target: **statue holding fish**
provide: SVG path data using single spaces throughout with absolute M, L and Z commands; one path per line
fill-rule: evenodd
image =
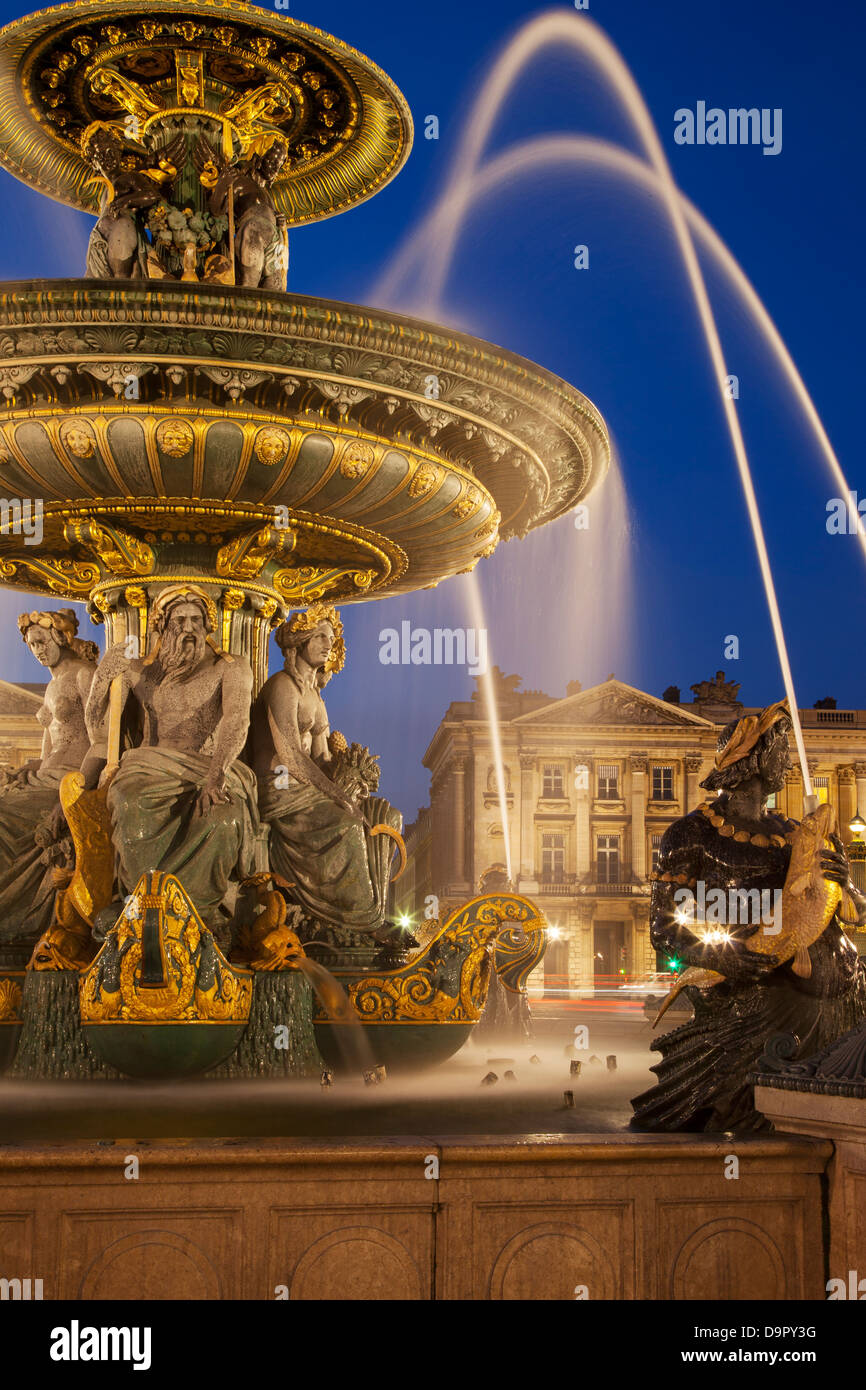
M 866 921 L 866 899 L 853 885 L 831 805 L 820 805 L 798 824 L 767 806 L 769 798 L 782 789 L 791 764 L 787 739 L 792 722 L 785 701 L 726 725 L 719 739 L 716 766 L 702 785 L 716 796 L 671 825 L 663 838 L 651 899 L 651 936 L 654 947 L 686 967 L 659 1011 L 660 1019 L 678 994 L 684 993 L 694 1008 L 694 1017 L 653 1044 L 663 1059 L 654 1067 L 658 1083 L 633 1101 L 635 1126 L 655 1131 L 758 1130 L 768 1125 L 754 1107 L 750 1075 L 773 1034 L 794 1033 L 801 1059 L 821 1049 L 866 1016 L 866 974 L 845 929 Z

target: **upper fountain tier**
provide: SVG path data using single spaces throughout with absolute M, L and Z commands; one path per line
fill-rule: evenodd
M 325 33 L 237 0 L 80 0 L 15 22 L 0 32 L 0 165 L 42 191 L 100 217 L 90 236 L 86 279 L 0 286 L 0 487 L 5 498 L 38 499 L 44 506 L 44 543 L 33 547 L 14 525 L 0 529 L 0 583 L 91 601 L 98 611 L 114 612 L 130 580 L 135 598 L 149 603 L 158 583 L 186 575 L 226 590 L 227 614 L 247 590 L 271 612 L 324 596 L 343 602 L 416 589 L 471 568 L 503 538 L 522 534 L 570 510 L 604 474 L 610 453 L 604 422 L 579 391 L 520 357 L 446 329 L 381 312 L 285 294 L 285 226 L 328 216 L 369 197 L 399 170 L 411 147 L 412 121 L 401 93 L 368 59 Z
M 412 144 L 412 118 L 402 93 L 374 63 L 345 43 L 311 26 L 236 0 L 76 0 L 17 20 L 0 31 L 0 162 L 15 176 L 53 198 L 93 214 L 100 212 L 104 184 L 82 154 L 82 136 L 96 122 L 112 123 L 149 150 L 165 155 L 181 133 L 202 132 L 224 159 L 247 154 L 255 139 L 281 137 L 289 155 L 272 188 L 276 209 L 294 226 L 346 211 L 380 190 L 402 168 Z M 198 192 L 194 178 L 184 196 Z

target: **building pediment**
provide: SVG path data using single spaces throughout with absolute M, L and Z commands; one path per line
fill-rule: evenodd
M 33 718 L 43 702 L 43 696 L 18 685 L 0 679 L 0 717 L 6 717 Z
M 656 698 L 612 678 L 598 686 L 580 692 L 520 717 L 513 723 L 545 725 L 619 725 L 714 729 L 712 722 L 688 710 Z

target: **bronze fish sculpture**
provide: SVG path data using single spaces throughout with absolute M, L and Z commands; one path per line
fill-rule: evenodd
M 830 837 L 836 831 L 836 815 L 833 807 L 825 803 L 806 815 L 792 835 L 790 860 L 782 892 L 781 911 L 781 931 L 770 934 L 758 927 L 745 943 L 751 953 L 776 956 L 780 965 L 793 958 L 793 972 L 802 978 L 811 976 L 811 960 L 808 953 L 809 946 L 821 936 L 842 902 L 843 888 L 824 877 L 821 866 L 821 856 L 824 849 L 834 849 Z M 682 973 L 663 1002 L 653 1024 L 654 1028 L 681 991 L 689 985 L 708 990 L 727 978 L 718 971 L 692 965 Z

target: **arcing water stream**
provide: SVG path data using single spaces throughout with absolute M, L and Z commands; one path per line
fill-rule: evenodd
M 663 197 L 698 312 L 722 400 L 752 530 L 795 735 L 808 807 L 814 799 L 789 658 L 771 566 L 747 453 L 734 399 L 722 389 L 729 376 L 718 329 L 691 233 L 692 226 L 733 283 L 780 362 L 804 410 L 844 497 L 852 494 L 809 394 L 779 333 L 746 276 L 714 230 L 681 194 L 674 180 L 653 121 L 634 78 L 614 45 L 588 17 L 555 11 L 529 22 L 506 47 L 482 88 L 465 126 L 450 182 L 429 218 L 414 234 L 372 295 L 386 301 L 423 250 L 424 268 L 421 280 L 428 298 L 417 310 L 435 318 L 460 231 L 476 199 L 500 182 L 541 161 L 591 160 L 649 185 Z M 485 168 L 480 163 L 493 126 L 525 66 L 541 51 L 552 44 L 568 46 L 589 59 L 605 79 L 632 124 L 647 159 L 643 160 L 607 142 L 559 136 L 533 141 L 506 152 Z M 858 526 L 858 536 L 866 555 L 866 532 Z

